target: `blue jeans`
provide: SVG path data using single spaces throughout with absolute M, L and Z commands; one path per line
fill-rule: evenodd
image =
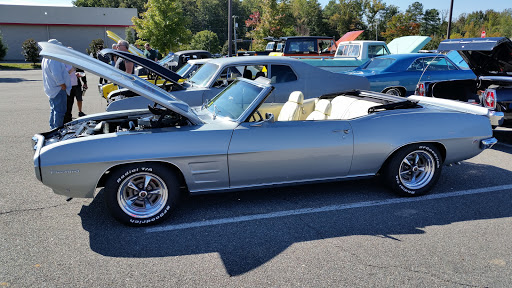
M 50 108 L 51 108 L 50 115 L 49 123 L 51 129 L 54 129 L 63 126 L 64 119 L 67 108 L 67 95 L 66 90 L 60 90 L 58 94 L 53 98 L 49 98 Z

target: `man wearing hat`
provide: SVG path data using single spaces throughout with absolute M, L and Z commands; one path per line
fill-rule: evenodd
M 44 89 L 45 93 L 49 98 L 50 107 L 51 109 L 49 122 L 51 130 L 63 126 L 64 118 L 67 107 L 67 95 L 69 95 L 71 90 L 71 81 L 67 70 L 64 64 L 52 59 L 44 58 L 41 63 Z M 47 42 L 57 45 L 62 45 L 62 43 L 55 39 L 51 39 Z

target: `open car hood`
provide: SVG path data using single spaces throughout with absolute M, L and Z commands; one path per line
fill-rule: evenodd
M 431 38 L 427 36 L 403 36 L 393 40 L 387 45 L 390 53 L 394 54 L 398 54 L 417 53 L 421 49 L 429 42 L 431 41 Z
M 147 58 L 138 56 L 128 52 L 110 49 L 104 49 L 99 52 L 103 55 L 112 54 L 132 62 L 147 69 L 166 80 L 171 82 L 183 90 L 184 88 L 179 82 L 181 76 L 174 72 L 160 65 L 156 62 Z
M 187 103 L 181 101 L 157 86 L 141 78 L 134 75 L 128 74 L 108 64 L 98 60 L 85 54 L 72 49 L 67 48 L 63 46 L 44 42 L 37 42 L 42 50 L 39 55 L 47 58 L 54 59 L 67 64 L 83 69 L 103 78 L 107 79 L 159 104 L 164 107 L 169 109 L 187 118 L 194 123 L 200 123 L 202 122 L 192 110 Z
M 129 46 L 128 50 L 135 55 L 144 56 L 144 52 L 139 49 L 132 44 L 129 44 Z M 125 40 L 113 32 L 109 30 L 106 31 L 108 37 L 117 43 L 120 40 Z
M 336 41 L 336 48 L 341 42 L 350 41 L 354 41 L 358 36 L 364 32 L 364 30 L 359 30 L 357 31 L 351 31 L 346 33 Z
M 511 40 L 505 37 L 494 37 L 490 38 L 478 38 L 456 39 L 443 40 L 438 47 L 438 51 L 443 51 L 456 50 L 468 64 L 468 65 L 477 76 L 512 76 L 512 44 Z

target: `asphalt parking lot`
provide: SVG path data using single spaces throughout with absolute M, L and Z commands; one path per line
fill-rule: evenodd
M 416 198 L 399 198 L 382 187 L 378 179 L 352 181 L 189 197 L 167 222 L 147 228 L 131 228 L 120 225 L 106 212 L 101 189 L 95 199 L 74 199 L 68 202 L 37 181 L 33 170 L 31 136 L 48 130 L 49 104 L 42 88 L 41 70 L 28 71 L 0 71 L 0 172 L 0 275 L 0 287 L 325 287 L 329 286 L 356 287 L 512 287 L 512 127 L 499 127 L 494 133 L 501 142 L 491 149 L 458 165 L 444 167 L 439 183 L 431 194 Z M 84 98 L 84 113 L 103 112 L 106 104 L 96 89 L 97 77 L 89 75 L 89 89 Z

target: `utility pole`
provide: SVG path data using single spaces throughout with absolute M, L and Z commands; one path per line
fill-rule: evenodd
M 234 50 L 235 53 L 235 56 L 237 56 L 237 42 L 236 29 L 238 25 L 237 26 L 236 18 L 237 18 L 239 17 L 235 15 L 231 16 L 233 17 L 233 21 L 234 23 L 233 27 L 234 35 L 234 44 L 235 50 L 234 48 L 235 52 Z
M 454 0 L 451 0 L 451 4 L 449 12 L 448 26 L 447 31 L 447 38 L 445 39 L 450 39 L 451 30 L 452 16 L 453 6 Z
M 232 23 L 232 9 L 231 11 L 232 5 L 232 0 L 228 0 L 228 57 L 232 57 L 232 51 L 231 47 L 232 43 L 232 29 L 231 31 Z

